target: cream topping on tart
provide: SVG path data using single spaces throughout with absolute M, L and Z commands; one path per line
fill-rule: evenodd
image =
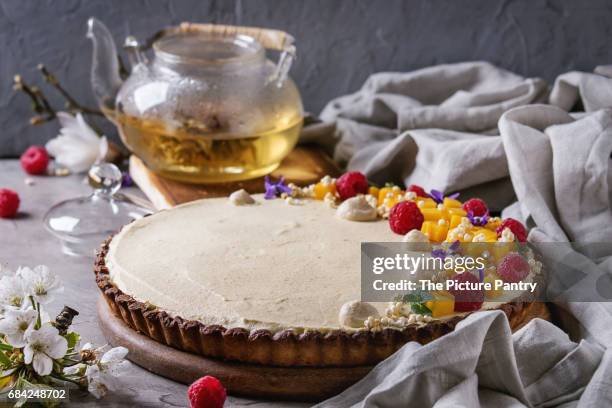
M 238 206 L 241 205 L 248 205 L 255 204 L 256 202 L 246 190 L 242 189 L 240 189 L 230 194 L 228 198 L 231 203 Z
M 338 217 L 351 221 L 372 221 L 377 219 L 377 209 L 368 202 L 364 195 L 358 195 L 358 196 L 350 198 L 342 202 L 337 208 L 336 213 Z
M 111 242 L 106 261 L 113 281 L 122 291 L 141 301 L 150 303 L 172 314 L 210 324 L 220 324 L 227 327 L 266 328 L 274 331 L 287 328 L 339 329 L 338 312 L 343 304 L 360 298 L 360 242 L 398 241 L 398 236 L 391 231 L 385 219 L 366 223 L 348 222 L 335 216 L 334 211 L 319 201 L 307 200 L 301 206 L 289 206 L 282 200 L 264 200 L 261 195 L 256 195 L 259 206 L 234 206 L 226 198 L 201 200 L 139 220 L 125 227 Z M 382 316 L 387 303 L 375 305 Z
M 434 251 L 444 251 L 463 242 L 494 242 L 489 249 L 498 254 L 504 249 L 495 247 L 516 239 L 510 228 L 504 228 L 500 237 L 490 228 L 484 228 L 485 224 L 493 222 L 493 228 L 502 222 L 498 219 L 474 216 L 459 208 L 461 202 L 444 197 L 444 204 L 437 204 L 430 198 L 422 198 L 410 191 L 405 193 L 394 187 L 348 198 L 334 211 L 338 198 L 334 178 L 306 188 L 290 187 L 291 195 L 284 191 L 288 187 L 266 181 L 275 194 L 250 196 L 244 189 L 234 193 L 228 198 L 206 199 L 161 212 L 128 225 L 112 240 L 106 259 L 111 278 L 118 288 L 140 301 L 149 303 L 173 315 L 207 324 L 276 331 L 289 328 L 298 331 L 310 329 L 322 331 L 342 328 L 346 330 L 378 330 L 384 327 L 402 328 L 412 324 L 423 325 L 434 319 L 447 319 L 467 311 L 448 301 L 448 292 L 415 302 L 406 300 L 372 304 L 360 302 L 360 242 L 408 242 L 422 245 L 413 249 L 434 256 Z M 413 229 L 403 236 L 393 232 L 389 222 L 378 217 L 388 216 L 391 206 L 404 201 L 414 201 L 412 209 L 430 219 L 422 222 L 421 230 Z M 475 305 L 479 309 L 489 309 L 501 306 L 498 292 L 486 292 L 487 300 Z M 542 266 L 528 250 L 529 271 L 525 282 L 532 282 Z M 480 282 L 493 282 L 497 278 L 495 266 L 491 265 L 480 271 Z M 415 280 L 431 277 L 431 271 L 411 277 Z M 445 246 L 431 247 L 430 238 L 438 243 L 446 238 Z M 279 195 L 277 189 L 281 189 L 280 199 L 264 199 Z M 264 205 L 244 205 L 257 202 Z

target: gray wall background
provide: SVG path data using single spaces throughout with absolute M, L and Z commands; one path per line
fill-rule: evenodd
M 148 0 L 0 0 L 0 157 L 17 155 L 30 144 L 41 144 L 58 133 L 56 122 L 33 128 L 27 123 L 31 114 L 29 103 L 25 96 L 12 90 L 12 76 L 18 72 L 29 82 L 42 82 L 36 69 L 38 63 L 43 62 L 79 100 L 94 106 L 89 84 L 90 44 L 85 38 L 86 21 L 89 16 L 96 16 L 108 25 L 120 44 L 128 33 L 144 39 L 164 26 L 186 21 L 263 26 L 285 30 L 296 36 L 299 58 L 291 73 L 301 90 L 307 111 L 318 113 L 330 98 L 357 90 L 370 73 L 381 71 L 406 71 L 440 63 L 473 60 L 486 60 L 526 76 L 540 76 L 552 82 L 557 75 L 568 70 L 592 70 L 595 65 L 612 63 L 612 2 L 608 0 L 353 0 Z M 52 102 L 58 106 L 60 99 L 49 89 Z M 106 133 L 113 134 L 112 128 L 106 127 Z

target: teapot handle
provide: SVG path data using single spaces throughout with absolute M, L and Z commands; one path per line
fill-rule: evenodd
M 295 38 L 284 31 L 272 29 L 238 26 L 210 24 L 193 23 L 183 22 L 178 27 L 166 29 L 156 35 L 154 38 L 158 38 L 169 33 L 178 31 L 183 33 L 194 32 L 225 35 L 246 35 L 251 37 L 258 41 L 265 48 L 280 51 L 281 53 L 275 69 L 268 81 L 273 82 L 280 88 L 287 78 L 290 69 L 293 62 L 296 57 L 296 48 L 294 44 Z
M 146 56 L 143 51 L 143 47 L 141 46 L 136 38 L 132 36 L 128 36 L 125 40 L 123 48 L 126 50 L 132 69 L 137 66 L 144 66 L 147 64 L 148 60 Z
M 275 69 L 274 73 L 271 75 L 270 80 L 275 82 L 277 87 L 281 87 L 287 78 L 291 67 L 293 62 L 296 57 L 296 50 L 295 46 L 291 44 L 282 51 Z

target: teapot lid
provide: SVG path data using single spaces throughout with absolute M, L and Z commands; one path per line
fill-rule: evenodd
M 144 207 L 125 195 L 118 193 L 122 182 L 122 174 L 116 166 L 110 163 L 98 163 L 93 165 L 88 174 L 88 181 L 94 192 L 87 196 L 74 198 L 63 201 L 53 206 L 44 217 L 44 223 L 47 230 L 61 240 L 63 253 L 74 256 L 93 256 L 95 250 L 104 239 L 120 230 L 122 226 L 132 221 L 143 217 L 151 213 L 151 209 Z
M 281 30 L 255 27 L 194 23 L 184 22 L 177 26 L 168 27 L 158 32 L 150 38 L 149 38 L 144 47 L 146 49 L 151 48 L 157 42 L 164 38 L 178 34 L 203 34 L 214 35 L 224 37 L 230 37 L 245 36 L 253 39 L 266 49 L 281 51 L 285 51 L 294 45 L 295 40 L 293 36 Z
M 166 61 L 171 62 L 186 62 L 202 64 L 225 64 L 239 61 L 243 62 L 248 59 L 263 59 L 265 55 L 264 47 L 254 38 L 244 34 L 226 33 L 228 34 L 200 32 L 190 31 L 192 32 L 177 32 L 162 37 L 153 43 L 153 48 L 156 55 Z

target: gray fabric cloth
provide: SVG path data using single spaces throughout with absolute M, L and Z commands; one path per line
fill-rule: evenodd
M 612 76 L 612 67 L 608 66 L 597 66 L 594 74 L 581 72 L 570 72 L 562 75 L 557 78 L 550 96 L 549 103 L 568 111 L 574 107 L 580 101 L 586 112 L 591 112 L 610 107 L 610 101 L 612 101 L 612 81 L 609 80 Z
M 500 311 L 489 311 L 471 315 L 459 324 L 454 332 L 424 346 L 411 342 L 379 365 L 361 381 L 341 394 L 319 405 L 323 407 L 459 407 L 550 406 L 573 400 L 582 392 L 597 369 L 605 350 L 597 344 L 584 341 L 575 343 L 560 329 L 547 321 L 536 319 L 512 335 L 505 315 Z
M 409 73 L 381 73 L 372 75 L 358 92 L 332 100 L 320 115 L 325 124 L 306 129 L 301 141 L 315 141 L 328 146 L 339 163 L 347 165 L 348 169 L 363 171 L 373 182 L 384 183 L 390 181 L 407 184 L 420 184 L 428 190 L 434 188 L 445 192 L 463 191 L 463 196 L 479 196 L 487 200 L 492 208 L 500 210 L 514 199 L 501 139 L 496 132 L 498 119 L 507 109 L 545 100 L 548 94 L 545 82 L 539 79 L 526 79 L 485 62 L 442 65 Z M 486 163 L 487 172 L 480 171 Z
M 560 309 L 560 323 L 571 338 L 559 327 L 540 319 L 534 320 L 512 335 L 506 317 L 499 311 L 475 313 L 460 323 L 454 332 L 424 346 L 411 342 L 379 365 L 361 381 L 341 394 L 321 404 L 325 407 L 465 406 L 517 407 L 580 406 L 612 406 L 612 302 L 612 291 L 601 291 L 600 302 L 571 302 L 573 291 L 584 287 L 602 289 L 612 274 L 612 109 L 600 109 L 612 106 L 612 81 L 604 75 L 612 69 L 598 68 L 597 74 L 571 73 L 559 77 L 550 95 L 550 105 L 532 104 L 541 100 L 546 88 L 540 81 L 519 78 L 482 62 L 441 66 L 406 74 L 383 74 L 371 80 L 357 93 L 331 102 L 321 116 L 330 122 L 319 125 L 320 132 L 307 135 L 313 140 L 332 140 L 337 158 L 348 160 L 349 168 L 365 171 L 370 177 L 401 180 L 448 191 L 482 188 L 491 192 L 489 183 L 507 178 L 518 201 L 504 209 L 503 215 L 520 219 L 531 227 L 529 240 L 551 259 L 563 260 L 548 268 L 569 268 L 572 279 L 564 284 L 556 304 Z M 437 112 L 433 104 L 443 105 L 447 100 L 458 101 L 465 120 L 444 108 Z M 467 75 L 471 80 L 466 89 L 461 89 L 454 75 Z M 496 88 L 521 90 L 520 97 L 506 98 L 511 92 L 496 93 Z M 576 115 L 565 112 L 578 103 L 585 107 L 586 113 Z M 498 120 L 500 136 L 490 135 L 492 116 Z M 496 109 L 462 101 L 476 100 L 495 103 Z M 379 96 L 389 92 L 401 92 L 401 97 Z M 438 81 L 428 95 L 427 78 L 432 82 Z M 400 128 L 425 123 L 427 128 Z M 380 120 L 365 117 L 380 112 Z M 393 117 L 389 111 L 395 112 L 396 126 L 391 125 Z M 442 91 L 448 77 L 449 91 Z M 607 243 L 603 245 L 585 246 L 590 243 Z

